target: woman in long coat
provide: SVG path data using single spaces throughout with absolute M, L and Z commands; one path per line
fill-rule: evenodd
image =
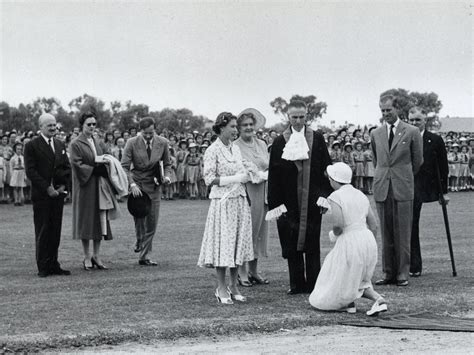
M 99 177 L 107 177 L 107 171 L 104 163 L 98 163 L 96 157 L 108 153 L 104 144 L 92 136 L 97 124 L 96 118 L 93 113 L 87 112 L 80 117 L 79 122 L 81 129 L 81 134 L 70 144 L 70 158 L 72 170 L 72 208 L 73 212 L 72 223 L 73 240 L 82 240 L 84 255 L 83 266 L 85 270 L 90 270 L 95 266 L 100 269 L 106 269 L 99 256 L 101 240 L 112 240 L 112 235 L 109 222 L 107 221 L 107 231 L 104 235 L 100 219 L 99 198 Z M 89 248 L 90 239 L 93 241 L 93 250 L 91 255 Z
M 268 176 L 269 156 L 266 143 L 262 140 L 255 137 L 255 132 L 264 126 L 265 122 L 265 118 L 259 111 L 250 108 L 243 111 L 238 117 L 237 121 L 240 137 L 234 142 L 240 149 L 244 163 L 251 175 L 251 181 L 246 183 L 246 190 L 250 199 L 251 207 L 253 248 L 254 252 L 254 259 L 239 267 L 239 283 L 243 286 L 252 286 L 252 284 L 267 284 L 270 282 L 259 274 L 257 267 L 258 265 L 258 259 L 262 257 L 267 257 L 268 231 L 268 224 L 265 220 L 265 216 L 268 209 L 266 201 L 266 181 Z

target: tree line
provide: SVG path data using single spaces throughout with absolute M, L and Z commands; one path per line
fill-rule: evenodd
M 69 133 L 77 124 L 78 118 L 83 112 L 90 111 L 95 112 L 98 118 L 98 127 L 105 130 L 118 129 L 124 131 L 136 126 L 140 118 L 147 116 L 155 118 L 157 131 L 165 130 L 172 132 L 201 131 L 209 127 L 212 121 L 201 115 L 195 115 L 190 109 L 184 108 L 179 109 L 165 108 L 160 111 L 150 111 L 149 106 L 145 104 L 136 104 L 131 102 L 111 101 L 108 106 L 103 100 L 88 94 L 84 94 L 70 101 L 67 106 L 63 106 L 59 100 L 53 97 L 39 97 L 31 103 L 25 104 L 21 103 L 17 107 L 11 106 L 6 102 L 0 102 L 0 128 L 4 131 L 15 129 L 22 131 L 38 131 L 38 117 L 44 112 L 50 112 L 55 115 L 62 130 Z M 437 94 L 433 92 L 422 93 L 399 88 L 385 91 L 382 95 L 392 94 L 397 97 L 397 101 L 400 119 L 407 121 L 408 117 L 408 112 L 411 106 L 416 105 L 423 107 L 429 113 L 433 113 L 432 120 L 437 120 L 437 115 L 442 107 L 442 103 Z M 270 128 L 280 132 L 286 128 L 286 113 L 288 105 L 291 101 L 298 100 L 304 101 L 308 108 L 308 121 L 316 122 L 326 114 L 329 105 L 325 102 L 318 100 L 317 95 L 300 95 L 296 94 L 288 100 L 281 97 L 277 97 L 269 103 L 275 114 L 282 116 L 282 122 L 275 125 Z
M 165 108 L 159 111 L 150 111 L 149 106 L 145 104 L 135 104 L 130 101 L 123 102 L 113 101 L 108 105 L 102 100 L 86 93 L 70 101 L 67 106 L 63 106 L 59 100 L 53 97 L 39 97 L 31 103 L 25 104 L 21 103 L 17 107 L 11 106 L 6 102 L 0 102 L 0 129 L 7 131 L 14 129 L 22 131 L 35 131 L 39 130 L 38 119 L 42 113 L 47 112 L 54 114 L 63 131 L 69 132 L 78 125 L 78 119 L 83 112 L 92 111 L 98 116 L 98 127 L 104 130 L 118 129 L 124 131 L 137 126 L 138 122 L 142 117 L 149 116 L 155 118 L 157 131 L 167 130 L 171 132 L 183 132 L 196 130 L 201 131 L 211 121 L 202 115 L 196 115 L 190 110 L 186 108 L 177 109 Z

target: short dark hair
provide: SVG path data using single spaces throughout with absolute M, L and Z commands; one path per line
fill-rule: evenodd
M 155 123 L 155 122 L 153 118 L 151 117 L 143 117 L 139 122 L 139 126 L 140 130 L 143 130 L 148 128 L 153 125 L 154 127 Z
M 396 95 L 392 94 L 386 94 L 384 93 L 380 95 L 379 102 L 383 103 L 389 101 L 393 102 L 392 103 L 392 106 L 397 109 L 400 108 L 399 105 L 398 98 Z
M 84 122 L 89 118 L 95 118 L 97 121 L 97 117 L 95 113 L 91 111 L 87 111 L 83 113 L 82 114 L 79 119 L 79 122 L 80 130 L 82 130 Z
M 307 106 L 305 102 L 301 100 L 291 100 L 287 107 L 288 111 L 291 108 L 302 108 L 307 109 Z
M 213 130 L 218 136 L 221 132 L 222 128 L 226 127 L 229 123 L 229 122 L 233 120 L 237 120 L 237 117 L 232 114 L 233 113 L 227 112 L 221 112 L 217 117 L 215 123 L 212 127 Z

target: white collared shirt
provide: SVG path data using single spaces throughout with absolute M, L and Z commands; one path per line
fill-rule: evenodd
M 400 124 L 400 120 L 398 117 L 397 120 L 393 123 L 394 127 L 394 131 L 393 133 L 395 136 L 395 133 L 397 129 L 399 122 Z M 391 124 L 388 124 L 386 121 L 387 132 L 387 136 L 389 139 L 390 135 Z
M 150 148 L 153 148 L 153 139 L 154 141 L 153 137 L 149 142 L 150 144 Z M 142 139 L 144 140 L 145 144 L 146 146 L 148 142 L 142 134 Z
M 50 146 L 53 151 L 54 152 L 55 152 L 54 145 L 54 141 L 53 137 L 50 138 L 46 137 L 42 132 L 41 135 L 49 146 Z M 49 140 L 51 140 L 51 144 L 49 144 Z

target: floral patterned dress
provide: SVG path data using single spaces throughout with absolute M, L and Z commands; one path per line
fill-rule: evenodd
M 234 267 L 254 259 L 252 236 L 252 227 L 250 207 L 247 200 L 244 184 L 236 183 L 223 186 L 212 185 L 209 197 L 211 201 L 206 222 L 198 263 L 199 267 Z M 210 186 L 216 177 L 230 176 L 245 172 L 239 147 L 231 143 L 228 147 L 218 138 L 206 151 L 204 155 L 204 168 L 203 175 L 206 185 Z

